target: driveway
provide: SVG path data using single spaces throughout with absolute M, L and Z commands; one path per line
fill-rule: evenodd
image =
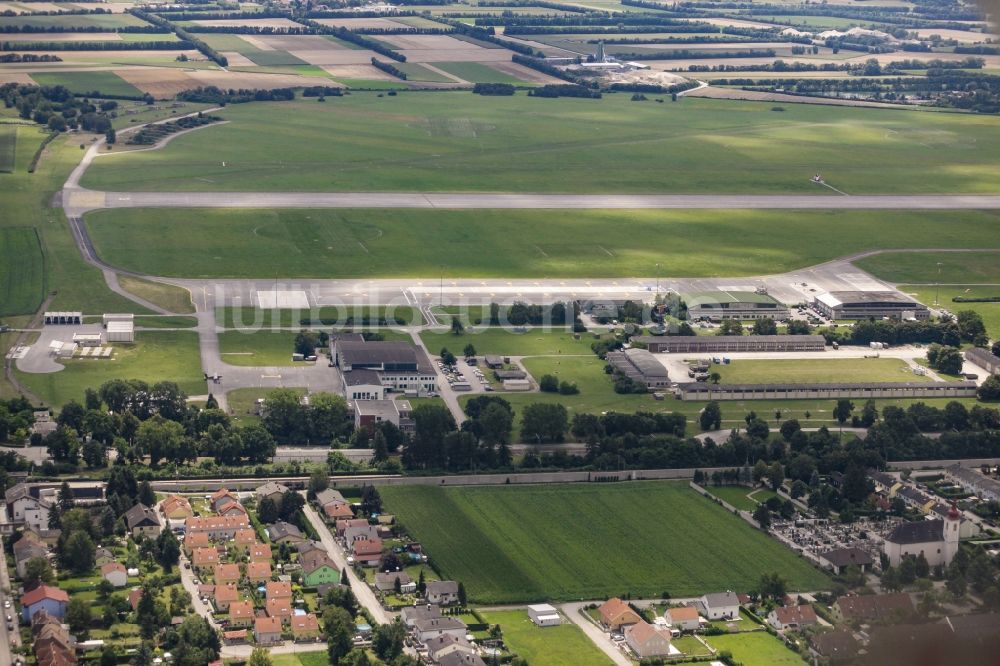
M 633 662 L 620 651 L 614 642 L 610 640 L 609 635 L 594 623 L 584 616 L 581 611 L 585 606 L 592 602 L 576 602 L 561 605 L 560 609 L 567 618 L 581 629 L 594 644 L 606 654 L 612 662 L 618 666 L 633 666 Z

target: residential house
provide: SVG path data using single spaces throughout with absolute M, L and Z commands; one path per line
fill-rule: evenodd
M 323 505 L 322 509 L 327 520 L 333 522 L 345 519 L 352 519 L 354 515 L 353 510 L 349 504 L 345 503 L 333 503 Z
M 242 515 L 247 516 L 247 509 L 239 502 L 227 503 L 221 508 L 218 514 L 219 516 L 228 517 L 233 517 Z
M 529 619 L 537 626 L 542 627 L 560 625 L 562 619 L 557 609 L 549 604 L 536 604 L 527 606 Z
M 266 562 L 250 562 L 247 566 L 247 579 L 252 583 L 264 583 L 271 579 L 272 571 L 270 561 Z
M 16 524 L 25 524 L 37 530 L 49 530 L 48 517 L 53 504 L 49 499 L 33 496 L 28 485 L 24 483 L 19 483 L 5 491 L 5 500 L 7 508 L 9 521 Z
M 214 581 L 216 585 L 235 584 L 239 582 L 241 577 L 239 565 L 230 563 L 218 564 L 214 567 Z
M 71 636 L 67 628 L 61 624 L 60 620 L 49 616 L 43 610 L 34 616 L 31 627 L 32 637 L 30 642 L 37 666 L 66 666 L 77 663 L 76 649 L 77 645 L 75 637 Z
M 430 603 L 404 607 L 401 610 L 401 618 L 405 627 L 412 629 L 416 621 L 437 618 L 441 617 L 441 610 L 439 606 Z
M 68 594 L 59 588 L 43 584 L 21 596 L 22 615 L 24 622 L 31 622 L 33 616 L 37 613 L 44 610 L 50 616 L 63 619 L 69 599 Z
M 204 572 L 213 571 L 215 566 L 219 563 L 219 555 L 217 549 L 213 547 L 197 548 L 193 551 L 192 564 L 195 569 Z
M 377 567 L 381 562 L 383 544 L 381 539 L 376 538 L 374 539 L 360 539 L 351 543 L 351 548 L 352 554 L 356 561 L 365 566 Z M 427 600 L 434 602 L 431 598 Z
M 700 618 L 697 609 L 691 606 L 681 606 L 683 607 L 670 608 L 665 611 L 664 616 L 667 622 L 672 628 L 685 632 L 692 632 L 698 630 L 700 626 Z
M 211 540 L 228 540 L 233 538 L 237 530 L 249 528 L 249 518 L 244 514 L 228 516 L 193 516 L 185 520 L 185 533 L 189 534 L 206 532 Z
M 251 528 L 244 528 L 236 531 L 233 537 L 233 540 L 230 546 L 243 552 L 247 550 L 257 542 L 257 536 L 255 530 Z
M 459 637 L 449 634 L 443 634 L 443 635 L 430 639 L 426 643 L 427 655 L 433 663 L 438 664 L 444 656 L 454 653 L 476 654 L 476 648 L 463 637 Z
M 294 615 L 291 619 L 291 629 L 293 637 L 295 641 L 314 641 L 320 638 L 320 633 L 318 619 L 316 615 L 311 613 L 300 615 Z
M 448 606 L 459 602 L 458 583 L 454 581 L 432 581 L 425 584 L 425 598 L 430 603 L 442 606 Z
M 335 564 L 325 551 L 319 550 L 313 550 L 299 557 L 299 563 L 302 567 L 303 585 L 310 588 L 325 583 L 335 583 L 340 581 L 340 574 Z
M 248 636 L 247 629 L 236 629 L 234 630 L 228 630 L 223 632 L 223 643 L 226 645 L 241 645 L 246 644 Z
M 400 571 L 399 572 L 375 573 L 374 582 L 376 589 L 383 592 L 391 592 L 395 590 L 396 581 L 399 580 L 400 592 L 405 593 L 411 593 L 416 591 L 417 585 L 406 572 Z
M 601 624 L 610 630 L 615 631 L 619 631 L 625 626 L 636 624 L 643 621 L 640 615 L 635 611 L 625 602 L 619 598 L 611 598 L 598 608 Z
M 211 546 L 208 532 L 198 532 L 196 533 L 189 533 L 185 535 L 184 540 L 183 547 L 185 554 L 190 557 L 194 550 L 200 548 L 207 548 Z
M 269 617 L 277 618 L 284 624 L 288 624 L 291 620 L 293 616 L 292 600 L 289 596 L 288 598 L 270 598 L 266 600 L 265 605 L 266 612 Z
M 463 639 L 467 631 L 467 625 L 458 618 L 451 616 L 416 620 L 413 627 L 415 636 L 420 643 L 425 643 L 434 638 L 447 634 Z
M 373 539 L 379 537 L 378 527 L 365 522 L 363 525 L 356 525 L 347 527 L 344 532 L 344 541 L 348 545 L 359 539 Z
M 452 652 L 442 656 L 437 663 L 440 666 L 486 666 L 485 662 L 477 654 L 462 652 Z
M 144 589 L 137 587 L 130 590 L 127 596 L 128 602 L 133 611 L 137 611 L 139 600 L 141 599 Z
M 851 631 L 843 630 L 838 630 L 815 635 L 811 640 L 810 653 L 816 658 L 824 659 L 831 663 L 847 661 L 855 658 L 860 648 L 860 644 Z
M 270 545 L 257 543 L 250 547 L 248 554 L 249 560 L 251 562 L 265 562 L 270 563 L 272 560 L 272 551 Z
M 95 565 L 99 567 L 115 561 L 115 557 L 112 551 L 103 547 L 98 547 L 95 551 Z
M 211 510 L 217 514 L 221 514 L 226 505 L 233 503 L 239 504 L 239 498 L 227 489 L 221 488 L 209 496 L 208 500 Z
M 298 527 L 284 521 L 279 521 L 267 527 L 267 532 L 268 536 L 273 543 L 281 544 L 286 543 L 292 545 L 296 545 L 306 540 L 301 531 Z
M 347 503 L 347 501 L 339 491 L 329 488 L 316 493 L 315 500 L 316 504 L 322 507 L 332 503 Z
M 353 518 L 351 519 L 347 519 L 337 520 L 335 524 L 336 531 L 336 535 L 339 539 L 344 537 L 348 528 L 352 527 L 368 525 L 368 520 L 363 518 Z
M 148 538 L 155 538 L 159 535 L 162 526 L 159 517 L 154 509 L 141 503 L 137 503 L 124 514 L 124 519 L 129 532 L 134 538 L 141 536 Z
M 266 583 L 266 586 L 265 590 L 267 599 L 292 599 L 292 594 L 291 583 L 282 581 L 271 581 Z
M 126 587 L 127 583 L 127 571 L 125 566 L 117 562 L 111 562 L 101 566 L 101 575 L 103 579 L 108 581 L 116 588 Z
M 854 622 L 891 621 L 909 616 L 915 611 L 914 606 L 909 595 L 905 593 L 891 593 L 887 594 L 842 596 L 835 601 L 832 608 L 836 617 L 841 621 Z
M 170 495 L 160 503 L 160 511 L 165 518 L 172 521 L 183 521 L 190 517 L 194 516 L 194 512 L 188 500 L 182 496 L 176 495 Z
M 671 635 L 668 629 L 655 627 L 643 621 L 638 623 L 627 626 L 624 631 L 626 643 L 636 656 L 642 659 L 667 656 L 671 654 L 672 648 L 670 639 Z
M 217 612 L 224 613 L 230 609 L 231 604 L 240 600 L 240 595 L 238 587 L 234 584 L 216 584 L 214 591 L 214 604 Z
M 833 572 L 836 575 L 842 575 L 850 566 L 856 566 L 863 572 L 870 571 L 874 561 L 870 554 L 863 550 L 855 547 L 848 548 L 839 548 L 824 552 L 818 555 L 821 565 Z
M 230 601 L 228 609 L 230 627 L 249 627 L 252 625 L 255 615 L 253 604 L 250 600 L 240 600 L 236 601 Z
M 277 483 L 273 481 L 268 482 L 256 488 L 254 492 L 258 504 L 262 499 L 270 499 L 276 503 L 279 503 L 285 493 L 289 492 L 289 488 L 282 484 Z
M 705 594 L 695 603 L 700 605 L 700 609 L 708 620 L 731 619 L 738 618 L 740 605 L 737 595 L 731 591 L 726 592 Z
M 787 629 L 797 630 L 818 624 L 818 619 L 814 609 L 811 605 L 792 605 L 790 606 L 778 607 L 774 609 L 768 614 L 767 619 L 768 623 L 778 631 Z
M 48 557 L 48 547 L 40 539 L 28 532 L 26 532 L 18 541 L 13 544 L 13 551 L 15 560 L 17 576 L 22 579 L 26 576 L 26 566 L 28 561 L 34 558 L 39 557 L 44 559 Z
M 254 624 L 254 628 L 255 642 L 259 645 L 274 645 L 282 642 L 282 624 L 279 618 L 273 617 L 256 617 Z
M 300 556 L 307 554 L 314 551 L 320 551 L 324 553 L 328 552 L 321 542 L 311 540 L 307 540 L 296 545 L 296 549 Z

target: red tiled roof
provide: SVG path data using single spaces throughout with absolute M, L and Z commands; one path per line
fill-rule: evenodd
M 257 617 L 255 620 L 254 630 L 257 635 L 264 633 L 281 633 L 281 620 L 276 617 Z
M 68 602 L 69 598 L 67 593 L 59 588 L 46 585 L 40 585 L 40 586 L 22 596 L 21 601 L 22 606 L 29 606 L 46 599 L 50 599 L 55 601 Z
M 699 616 L 697 609 L 689 606 L 683 606 L 676 608 L 671 608 L 667 610 L 671 620 L 678 621 L 698 620 Z
M 293 615 L 291 622 L 291 626 L 293 633 L 308 632 L 315 632 L 319 630 L 317 615 L 309 613 L 311 614 L 299 615 Z
M 279 598 L 291 598 L 292 594 L 291 585 L 289 582 L 271 581 L 266 583 L 266 599 Z

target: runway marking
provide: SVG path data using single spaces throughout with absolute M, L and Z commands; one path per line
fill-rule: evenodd
M 532 246 L 534 247 L 538 250 L 541 255 L 545 257 L 549 257 L 549 256 L 542 248 L 537 245 Z
M 601 249 L 603 251 L 609 256 L 614 257 L 616 256 L 613 252 L 609 250 L 602 245 L 598 244 L 597 247 Z
M 364 243 L 359 240 L 357 242 L 362 249 L 363 249 L 366 254 L 370 254 L 370 250 L 366 247 Z

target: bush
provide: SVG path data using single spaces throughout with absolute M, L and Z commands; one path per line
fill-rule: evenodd
M 550 374 L 546 374 L 541 377 L 539 383 L 539 387 L 542 392 L 554 393 L 558 392 L 560 387 L 558 379 L 554 376 Z
M 504 83 L 475 83 L 472 93 L 487 96 L 510 96 L 515 94 L 515 85 Z
M 575 383 L 571 383 L 566 381 L 564 381 L 559 384 L 559 393 L 563 395 L 575 395 L 579 393 L 579 390 Z

